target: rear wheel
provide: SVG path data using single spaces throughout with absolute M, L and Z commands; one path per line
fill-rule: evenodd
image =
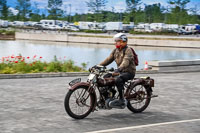
M 151 89 L 146 88 L 142 85 L 136 85 L 131 91 L 128 97 L 128 101 L 127 108 L 131 111 L 135 113 L 139 113 L 144 111 L 148 106 L 151 100 L 151 93 L 150 91 Z
M 69 116 L 76 119 L 82 119 L 89 115 L 93 109 L 94 105 L 94 96 L 90 93 L 88 91 L 88 86 L 79 86 L 73 90 L 69 90 L 67 94 L 66 95 L 64 103 L 65 109 Z

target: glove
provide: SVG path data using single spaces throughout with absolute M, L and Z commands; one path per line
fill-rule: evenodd
M 120 73 L 115 72 L 111 74 L 113 75 L 112 76 L 114 77 L 120 75 Z
M 89 72 L 91 72 L 93 68 L 96 68 L 97 66 L 96 64 L 94 67 L 93 65 L 90 69 L 89 67 Z
M 114 72 L 116 73 L 120 73 L 122 71 L 121 68 L 118 68 L 117 70 L 116 68 Z

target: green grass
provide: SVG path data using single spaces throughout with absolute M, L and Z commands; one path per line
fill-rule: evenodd
M 88 33 L 105 33 L 103 31 L 99 30 L 83 30 L 83 32 Z
M 164 30 L 165 31 L 161 31 L 147 32 L 141 32 L 132 30 L 128 32 L 131 34 L 144 35 L 171 35 L 175 36 L 173 35 L 177 36 L 178 34 L 176 32 Z

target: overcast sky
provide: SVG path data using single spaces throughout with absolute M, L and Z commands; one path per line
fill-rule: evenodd
M 72 14 L 77 13 L 86 13 L 88 12 L 88 8 L 86 2 L 90 0 L 63 0 L 63 4 L 62 9 L 65 11 L 70 12 L 70 6 L 69 6 L 71 3 L 71 12 Z M 112 6 L 113 8 L 114 6 L 115 12 L 120 12 L 125 10 L 126 9 L 126 5 L 125 1 L 127 0 L 107 0 L 108 2 L 106 8 L 106 10 L 112 10 Z M 45 8 L 47 8 L 48 2 L 48 0 L 31 0 L 32 7 L 36 1 L 37 4 L 38 2 L 38 8 L 40 8 L 41 12 L 46 14 L 48 12 L 45 12 Z M 141 0 L 143 4 L 150 4 L 161 3 L 162 6 L 166 6 L 168 5 L 167 2 L 169 0 Z M 188 5 L 188 7 L 195 7 L 193 6 L 197 5 L 199 10 L 200 10 L 200 0 L 191 0 L 191 1 Z M 7 0 L 7 2 L 9 6 L 14 8 L 16 5 L 16 1 L 18 0 Z

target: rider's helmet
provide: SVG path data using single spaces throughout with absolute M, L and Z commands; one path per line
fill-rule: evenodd
M 113 37 L 116 43 L 115 45 L 117 47 L 115 48 L 122 49 L 127 46 L 127 42 L 128 40 L 127 36 L 123 33 L 116 33 L 118 34 L 114 35 L 114 37 Z M 119 41 L 121 42 L 118 42 Z
M 126 42 L 128 41 L 128 40 L 127 36 L 123 33 L 117 33 L 117 34 L 113 36 L 115 37 L 113 37 L 115 41 L 123 40 L 121 41 Z

